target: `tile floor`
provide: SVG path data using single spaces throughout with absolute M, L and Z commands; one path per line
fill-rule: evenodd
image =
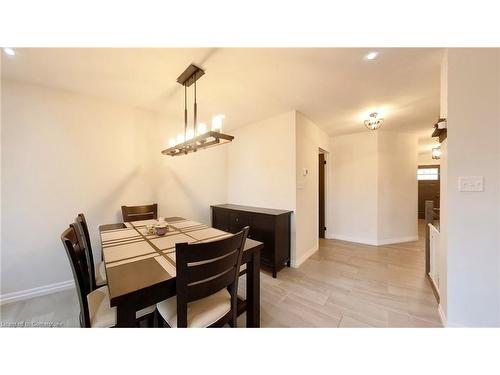
M 419 222 L 420 241 L 376 247 L 335 240 L 320 240 L 320 249 L 297 269 L 287 268 L 280 272 L 276 280 L 268 274 L 262 271 L 261 284 L 261 327 L 442 327 L 437 308 L 437 303 L 430 286 L 424 274 L 424 222 Z M 0 306 L 0 325 L 78 327 L 79 306 L 75 290 L 69 290 Z M 240 327 L 245 325 L 245 316 L 241 315 L 238 323 Z

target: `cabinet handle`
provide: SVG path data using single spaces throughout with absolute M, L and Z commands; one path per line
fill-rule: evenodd
M 238 222 L 239 222 L 239 218 L 236 218 L 235 221 Z

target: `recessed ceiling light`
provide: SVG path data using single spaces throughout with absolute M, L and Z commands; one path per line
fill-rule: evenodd
M 373 60 L 377 58 L 379 54 L 378 52 L 374 51 L 371 52 L 366 55 L 365 56 L 365 60 Z
M 11 56 L 15 56 L 16 52 L 15 53 L 14 49 L 6 47 L 7 48 L 3 48 L 3 50 L 7 55 Z

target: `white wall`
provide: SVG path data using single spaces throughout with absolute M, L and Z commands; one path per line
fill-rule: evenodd
M 417 168 L 417 153 L 418 141 L 416 136 L 411 134 L 378 130 L 378 139 L 378 236 L 378 244 L 414 241 L 418 239 L 418 224 L 417 220 L 418 204 L 418 184 L 416 176 Z
M 331 172 L 331 206 L 332 228 L 329 237 L 349 241 L 376 245 L 412 241 L 418 238 L 417 214 L 418 196 L 416 175 L 417 165 L 417 135 L 378 130 L 374 132 L 365 132 L 331 138 L 330 148 L 332 161 Z
M 446 192 L 447 229 L 447 323 L 452 326 L 500 326 L 499 311 L 500 307 L 499 262 L 499 190 L 500 169 L 499 158 L 499 83 L 499 57 L 497 49 L 448 49 L 447 82 L 448 139 L 447 143 L 448 161 L 447 165 L 448 181 Z M 484 192 L 459 192 L 457 186 L 459 176 L 484 176 Z
M 227 203 L 270 208 L 290 210 L 294 211 L 291 221 L 291 252 L 292 262 L 295 258 L 295 226 L 296 192 L 295 183 L 296 179 L 295 134 L 295 111 L 291 111 L 259 122 L 247 125 L 230 132 L 235 138 L 233 142 L 227 146 Z
M 69 264 L 60 239 L 61 234 L 81 211 L 85 214 L 90 226 L 96 257 L 100 257 L 97 236 L 98 224 L 121 221 L 120 205 L 125 204 L 141 204 L 150 202 L 156 197 L 150 180 L 152 171 L 148 167 L 152 152 L 158 152 L 150 147 L 154 118 L 151 113 L 84 96 L 31 85 L 22 84 L 2 80 L 2 125 L 1 153 L 2 159 L 1 199 L 2 227 L 1 250 L 1 295 L 66 281 L 73 280 Z
M 297 111 L 296 116 L 296 225 L 299 229 L 296 233 L 296 255 L 294 259 L 294 266 L 298 266 L 318 249 L 318 224 L 319 217 L 318 213 L 319 207 L 318 181 L 319 177 L 318 160 L 319 148 L 325 151 L 329 152 L 329 136 L 301 113 Z M 328 171 L 331 163 L 327 163 L 325 174 L 325 178 L 328 179 Z M 309 171 L 304 177 L 304 170 Z M 328 227 L 328 218 L 325 219 Z M 328 208 L 325 213 L 329 213 Z M 329 197 L 326 197 L 327 203 Z
M 418 155 L 418 165 L 440 165 L 441 163 L 440 159 L 432 159 L 432 157 L 431 152 L 427 152 L 422 154 L 422 153 Z
M 235 139 L 228 147 L 228 153 L 227 164 L 228 168 L 227 187 L 227 203 L 283 209 L 295 210 L 295 110 L 268 119 L 239 128 L 231 132 Z
M 331 224 L 328 229 L 328 237 L 355 242 L 371 244 L 377 244 L 377 234 L 378 171 L 378 155 L 377 132 L 364 132 L 330 138 L 331 179 L 330 183 L 331 211 Z
M 438 274 L 439 282 L 439 289 L 440 301 L 439 310 L 443 324 L 447 324 L 447 279 L 447 257 L 448 219 L 448 196 L 447 192 L 448 188 L 448 141 L 444 140 L 441 144 L 440 175 L 440 243 L 439 266 Z M 446 51 L 443 56 L 441 64 L 440 81 L 440 117 L 448 119 L 448 63 L 447 59 L 448 55 Z
M 498 82 L 497 92 L 498 94 L 497 99 L 498 101 L 497 108 L 500 109 L 500 74 L 499 73 Z M 497 57 L 498 69 L 500 72 L 500 49 L 497 49 Z M 500 218 L 498 221 L 498 227 L 497 231 L 498 235 L 498 242 L 500 245 Z M 498 270 L 500 270 L 500 251 L 498 253 Z M 498 110 L 497 113 L 498 122 L 500 125 L 500 110 Z M 498 195 L 500 197 L 500 176 L 499 174 Z M 500 198 L 498 201 L 498 213 L 500 217 Z M 498 315 L 500 321 L 500 303 L 498 305 Z M 498 273 L 498 285 L 500 286 L 500 271 Z M 498 133 L 498 143 L 500 146 L 500 130 Z M 500 287 L 498 289 L 498 299 L 500 302 Z M 497 156 L 499 156 L 498 163 L 500 166 L 500 151 Z

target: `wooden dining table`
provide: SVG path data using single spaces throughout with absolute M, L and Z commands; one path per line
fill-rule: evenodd
M 163 237 L 148 233 L 147 226 L 156 223 L 156 220 L 145 220 L 127 223 L 109 224 L 99 226 L 103 258 L 105 266 L 111 306 L 117 308 L 117 327 L 134 327 L 136 323 L 136 312 L 171 297 L 176 294 L 175 244 L 184 242 L 193 243 L 207 242 L 225 238 L 231 236 L 231 234 L 182 217 L 171 217 L 165 219 L 169 225 L 169 230 Z M 239 275 L 246 273 L 246 299 L 238 297 L 238 316 L 246 311 L 246 327 L 260 327 L 260 252 L 263 247 L 263 243 L 247 238 L 245 245 L 242 260 L 242 270 Z

